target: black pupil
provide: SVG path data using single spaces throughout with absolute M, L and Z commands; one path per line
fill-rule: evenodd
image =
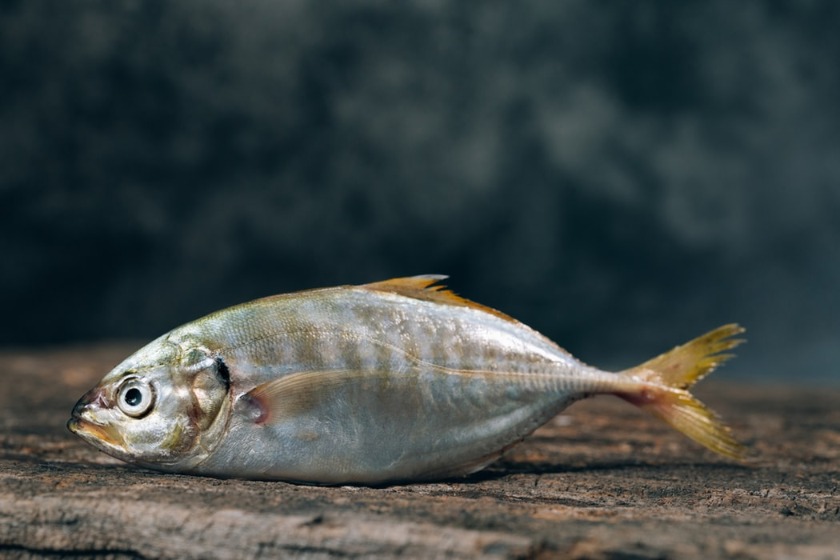
M 143 398 L 142 392 L 136 388 L 131 388 L 126 391 L 124 398 L 124 401 L 130 406 L 137 406 L 142 402 Z

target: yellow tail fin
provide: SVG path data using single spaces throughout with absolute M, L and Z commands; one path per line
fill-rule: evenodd
M 726 352 L 744 341 L 733 337 L 745 331 L 738 325 L 729 323 L 634 368 L 624 371 L 622 375 L 639 381 L 638 390 L 618 393 L 620 397 L 650 412 L 696 442 L 722 455 L 739 460 L 744 460 L 744 447 L 734 439 L 728 427 L 724 425 L 712 411 L 689 393 L 688 389 L 733 355 Z

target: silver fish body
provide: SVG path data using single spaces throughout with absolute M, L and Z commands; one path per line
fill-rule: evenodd
M 431 285 L 441 277 L 424 276 L 357 286 L 331 288 L 270 297 L 224 310 L 179 327 L 147 345 L 115 368 L 77 406 L 68 427 L 88 441 L 118 458 L 163 470 L 220 476 L 289 480 L 326 484 L 351 483 L 373 484 L 454 476 L 479 470 L 573 402 L 590 394 L 613 393 L 641 406 L 679 391 L 656 377 L 648 367 L 616 375 L 585 365 L 537 332 L 503 314 L 468 301 Z M 726 445 L 719 452 L 736 457 L 738 445 L 712 423 L 714 440 Z M 738 342 L 724 339 L 735 332 L 732 327 L 698 358 L 706 358 Z M 710 442 L 686 433 L 713 449 Z

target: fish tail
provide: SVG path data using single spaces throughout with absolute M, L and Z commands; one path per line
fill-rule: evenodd
M 696 442 L 724 456 L 743 461 L 746 449 L 733 437 L 729 428 L 721 422 L 717 415 L 691 394 L 688 389 L 733 355 L 726 352 L 744 341 L 733 337 L 745 331 L 738 324 L 725 325 L 631 369 L 621 372 L 622 377 L 631 382 L 632 390 L 622 390 L 616 393 L 620 397 L 646 410 Z

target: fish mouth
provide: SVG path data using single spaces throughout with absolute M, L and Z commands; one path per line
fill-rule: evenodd
M 115 448 L 121 448 L 112 431 L 108 426 L 101 425 L 75 415 L 67 422 L 67 427 L 69 431 L 89 442 L 99 445 L 105 444 L 107 446 Z
M 123 443 L 122 439 L 112 425 L 95 422 L 95 418 L 109 407 L 102 388 L 95 388 L 90 391 L 79 400 L 72 410 L 70 419 L 66 424 L 69 431 L 95 446 L 101 448 L 105 448 L 118 451 L 122 449 Z

